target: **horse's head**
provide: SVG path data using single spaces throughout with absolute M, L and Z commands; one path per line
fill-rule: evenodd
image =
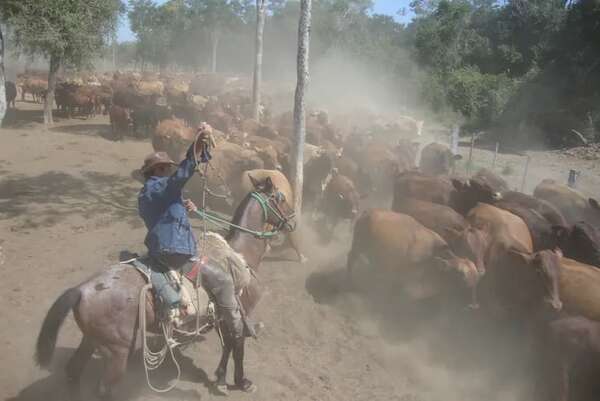
M 295 214 L 292 205 L 289 204 L 284 193 L 279 190 L 274 184 L 270 177 L 260 181 L 256 179 L 249 174 L 249 178 L 255 189 L 253 195 L 261 205 L 265 218 L 265 223 L 272 226 L 277 230 L 293 231 L 297 225 L 294 220 Z

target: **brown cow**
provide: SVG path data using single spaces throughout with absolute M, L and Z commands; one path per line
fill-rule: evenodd
M 450 207 L 408 197 L 409 198 L 395 198 L 392 207 L 393 211 L 409 215 L 429 229 L 435 232 L 443 238 L 448 244 L 454 253 L 458 256 L 466 258 L 474 262 L 478 270 L 482 275 L 485 271 L 483 257 L 481 250 L 485 245 L 485 240 L 481 231 L 471 228 L 465 218 Z
M 125 134 L 129 134 L 131 121 L 129 110 L 116 105 L 112 105 L 109 110 L 109 115 L 111 128 L 112 138 L 115 140 L 122 140 Z
M 470 260 L 460 258 L 453 254 L 447 244 L 439 235 L 425 227 L 410 216 L 381 209 L 371 209 L 362 213 L 355 225 L 352 246 L 348 255 L 347 266 L 349 274 L 354 270 L 361 256 L 365 256 L 373 266 L 393 274 L 400 280 L 399 284 L 409 297 L 414 300 L 421 300 L 457 291 L 470 297 L 479 277 L 476 267 Z
M 580 315 L 593 320 L 600 321 L 600 270 L 592 266 L 564 257 L 557 257 L 555 263 L 560 264 L 560 296 L 566 312 L 576 315 Z
M 282 193 L 289 207 L 293 209 L 294 205 L 294 195 L 290 183 L 283 173 L 277 170 L 256 169 L 243 172 L 239 180 L 239 185 L 236 190 L 236 198 L 240 200 L 250 192 L 254 191 L 256 182 L 262 182 L 268 177 L 269 177 L 278 191 Z M 304 263 L 308 260 L 300 251 L 298 234 L 299 236 L 299 231 L 295 230 L 287 233 L 287 238 L 291 246 L 296 253 L 300 262 Z
M 493 238 L 503 238 L 503 240 L 510 240 L 510 245 L 518 246 L 528 252 L 533 252 L 533 243 L 529 229 L 523 220 L 516 215 L 500 208 L 484 203 L 480 203 L 470 211 L 466 217 L 467 221 L 474 227 L 485 231 Z
M 476 181 L 468 181 L 464 182 L 456 179 L 450 179 L 446 177 L 427 175 L 415 170 L 411 170 L 402 173 L 396 176 L 394 184 L 394 198 L 410 197 L 443 205 L 450 206 L 459 213 L 464 215 L 479 202 L 485 202 L 492 203 L 501 198 L 501 194 L 494 191 L 486 184 L 483 184 Z
M 534 189 L 534 197 L 547 201 L 558 209 L 564 217 L 569 225 L 575 224 L 581 221 L 585 221 L 594 225 L 600 226 L 600 206 L 595 198 L 587 198 L 579 192 L 564 185 L 556 183 L 553 179 L 545 179 Z
M 426 227 L 444 237 L 448 229 L 459 231 L 466 229 L 469 226 L 464 217 L 451 208 L 447 206 L 435 203 L 420 200 L 410 197 L 398 197 L 393 200 L 392 209 L 393 211 L 410 215 Z
M 472 226 L 484 232 L 487 239 L 485 248 L 483 250 L 486 270 L 478 289 L 483 306 L 496 318 L 509 317 L 522 321 L 543 312 L 551 306 L 553 311 L 559 311 L 562 307 L 558 290 L 560 270 L 555 262 L 558 251 L 545 250 L 532 254 L 533 246 L 531 236 L 527 226 L 521 218 L 509 212 L 487 204 L 480 204 L 470 211 L 467 217 Z
M 162 120 L 157 126 L 152 138 L 152 144 L 155 151 L 165 151 L 172 160 L 178 161 L 184 158 L 184 153 L 195 138 L 194 131 L 185 124 L 184 121 L 176 118 Z
M 421 152 L 421 157 L 419 167 L 423 173 L 433 175 L 445 175 L 449 174 L 456 161 L 462 159 L 462 155 L 454 155 L 448 146 L 434 142 L 424 147 Z

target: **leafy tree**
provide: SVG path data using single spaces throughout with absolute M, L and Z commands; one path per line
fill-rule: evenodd
M 48 91 L 44 107 L 44 124 L 53 124 L 52 109 L 57 72 L 61 66 L 83 66 L 96 54 L 102 50 L 112 29 L 116 26 L 116 20 L 123 9 L 122 3 L 118 0 L 4 0 L 0 4 L 0 11 L 8 23 L 14 30 L 13 37 L 19 47 L 28 54 L 40 54 L 49 58 Z

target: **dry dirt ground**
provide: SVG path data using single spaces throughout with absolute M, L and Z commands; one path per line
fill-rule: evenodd
M 266 323 L 266 330 L 257 341 L 250 340 L 246 357 L 248 374 L 259 386 L 258 392 L 249 396 L 232 391 L 231 400 L 306 400 L 497 401 L 528 400 L 529 382 L 518 346 L 509 333 L 493 336 L 494 327 L 482 327 L 463 316 L 434 319 L 434 323 L 418 323 L 393 295 L 393 289 L 380 286 L 365 292 L 351 291 L 342 272 L 350 242 L 350 227 L 341 225 L 335 243 L 323 246 L 308 229 L 304 233 L 306 253 L 311 259 L 306 265 L 272 258 L 262 265 L 259 278 L 267 289 L 255 316 Z M 60 120 L 47 131 L 40 123 L 41 113 L 37 105 L 18 103 L 19 112 L 8 128 L 0 129 L 0 286 L 0 361 L 0 399 L 15 401 L 67 401 L 63 368 L 81 336 L 70 316 L 60 333 L 54 361 L 49 372 L 35 367 L 32 357 L 39 328 L 50 305 L 65 290 L 117 261 L 122 251 L 143 252 L 144 228 L 136 212 L 136 194 L 141 185 L 132 174 L 152 148 L 148 139 L 117 142 L 106 139 L 109 129 L 107 118 Z M 210 332 L 204 340 L 182 350 L 183 377 L 176 390 L 159 396 L 147 390 L 138 354 L 118 395 L 117 400 L 208 400 L 220 398 L 209 390 L 220 352 L 216 335 Z M 533 157 L 531 171 L 564 179 L 565 160 L 547 152 Z M 94 358 L 85 372 L 83 385 L 85 400 L 94 400 L 93 389 L 101 368 L 101 361 Z M 498 167 L 515 164 L 512 185 L 520 185 L 518 157 L 501 155 Z M 476 151 L 475 163 L 489 164 L 491 152 Z M 156 380 L 164 384 L 173 374 L 172 366 L 166 366 Z

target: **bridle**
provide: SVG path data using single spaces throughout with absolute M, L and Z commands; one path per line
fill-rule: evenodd
M 276 231 L 281 231 L 284 229 L 290 232 L 295 230 L 297 225 L 295 219 L 295 211 L 287 215 L 281 210 L 280 205 L 281 202 L 285 201 L 285 197 L 283 193 L 277 190 L 264 199 L 260 192 L 254 191 L 251 193 L 251 197 L 257 201 L 262 208 L 265 222 L 268 222 L 268 215 L 270 211 L 278 220 L 277 224 L 274 225 Z

